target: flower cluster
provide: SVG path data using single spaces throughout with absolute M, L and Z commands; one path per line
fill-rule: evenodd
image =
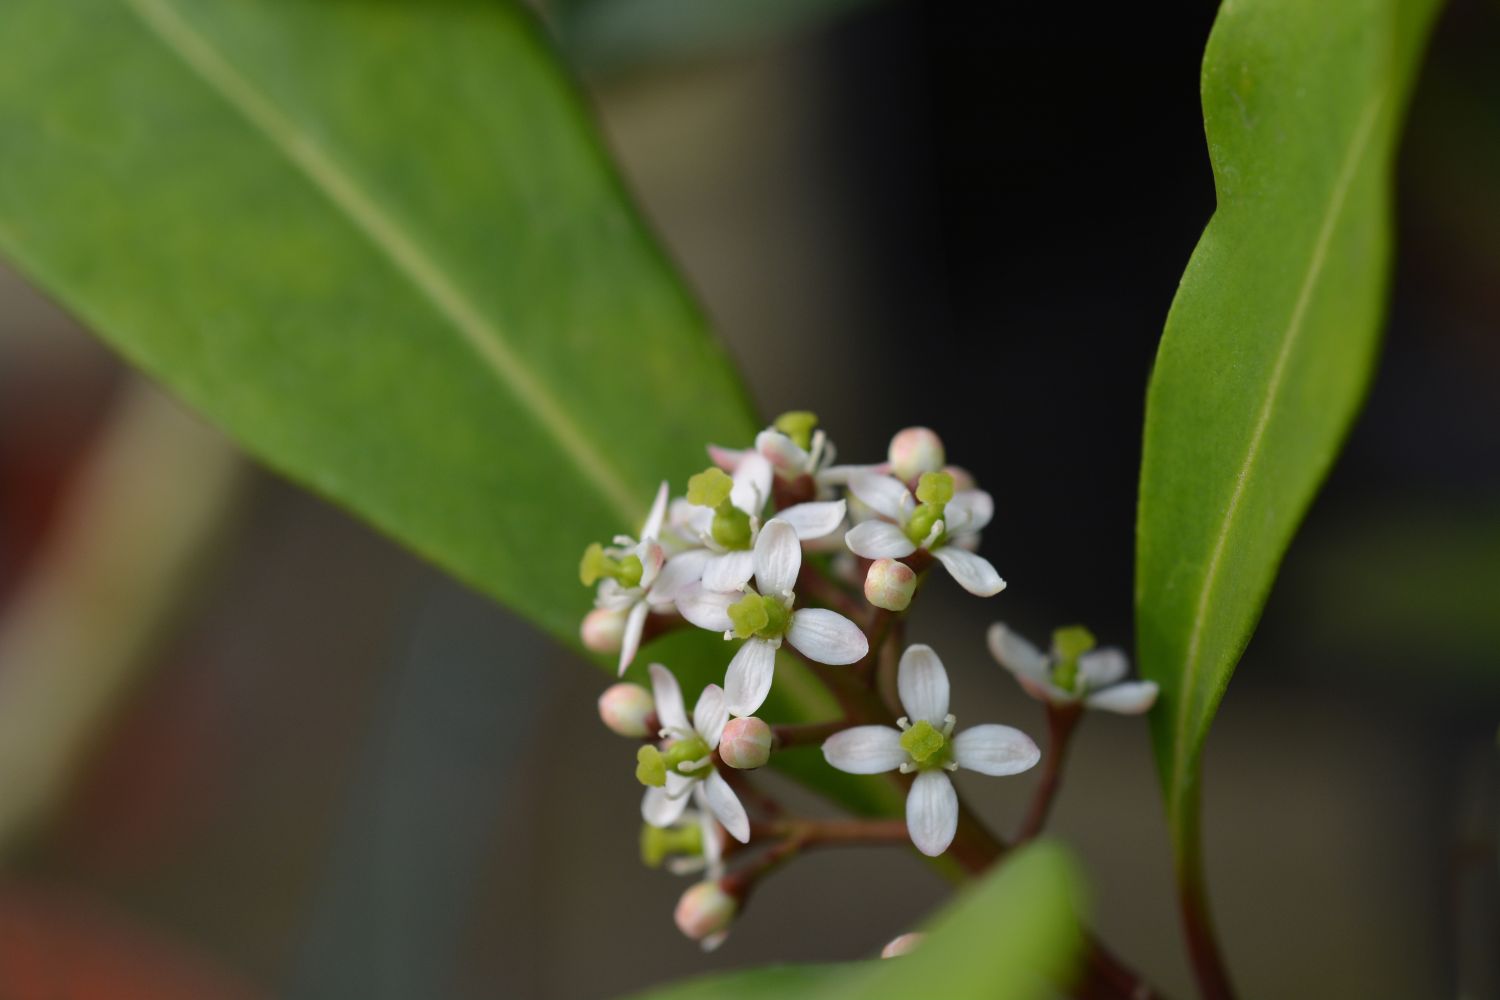
M 698 676 L 704 684 L 690 717 L 677 675 L 660 663 L 649 664 L 650 687 L 618 682 L 599 699 L 600 718 L 619 735 L 639 741 L 635 776 L 644 787 L 641 850 L 646 864 L 702 877 L 682 898 L 675 915 L 680 930 L 709 948 L 720 943 L 757 879 L 807 847 L 837 843 L 905 842 L 934 857 L 954 847 L 964 809 L 949 774 L 960 769 L 996 776 L 1024 773 L 1042 758 L 1036 743 L 1016 728 L 989 723 L 958 731 L 945 667 L 931 646 L 904 643 L 906 613 L 932 568 L 939 566 L 970 594 L 990 598 L 1006 588 L 1002 577 L 977 550 L 995 504 L 965 470 L 948 464 L 942 440 L 928 428 L 907 428 L 893 437 L 884 463 L 835 465 L 835 449 L 811 413 L 794 411 L 759 433 L 749 449 L 708 446 L 710 465 L 687 481 L 681 496 L 662 483 L 637 537 L 621 535 L 586 548 L 579 578 L 597 591 L 580 630 L 587 649 L 616 655 L 623 676 L 648 638 L 675 628 L 703 628 L 736 645 L 721 675 Z M 1122 682 L 1127 662 L 1117 649 L 1094 649 L 1093 637 L 1081 628 L 1060 629 L 1046 655 L 997 623 L 988 635 L 991 652 L 1051 712 L 1099 708 L 1119 712 L 1144 712 L 1156 697 L 1153 684 Z M 906 790 L 905 822 L 795 819 L 751 783 L 749 774 L 781 750 L 819 744 L 829 766 L 856 775 L 888 774 Z M 757 716 L 771 700 L 779 669 L 799 672 L 799 683 L 823 684 L 843 708 L 842 718 L 822 723 L 770 725 Z M 965 857 L 997 849 L 995 839 L 965 845 Z

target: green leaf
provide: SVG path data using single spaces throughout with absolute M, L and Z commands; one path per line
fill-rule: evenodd
M 899 959 L 835 965 L 782 966 L 696 980 L 640 995 L 637 1000 L 739 1000 L 793 996 L 810 1000 L 905 1000 L 929 996 L 984 997 L 988 1000 L 1019 1000 L 1056 996 L 1059 984 L 1066 983 L 1083 942 L 1080 919 L 1081 879 L 1069 854 L 1051 843 L 1039 842 L 1016 851 L 978 883 L 968 888 L 930 923 L 927 935 L 914 952 Z M 855 907 L 857 893 L 850 893 L 849 903 Z M 858 913 L 851 909 L 850 920 L 858 920 Z
M 757 427 L 733 370 L 624 194 L 583 108 L 525 7 L 488 0 L 400 3 L 328 0 L 6 0 L 0 15 L 0 246 L 29 276 L 129 358 L 225 428 L 253 453 L 570 641 L 591 598 L 575 575 L 586 542 L 637 529 L 661 477 L 680 483 L 703 464 L 705 441 L 744 442 Z
M 1200 761 L 1206 732 L 1295 530 L 1333 460 L 1366 391 L 1378 346 L 1391 244 L 1391 175 L 1401 118 L 1437 0 L 1230 0 L 1222 6 L 1203 60 L 1202 102 L 1218 197 L 1218 208 L 1192 257 L 1169 315 L 1149 391 L 1140 489 L 1136 599 L 1140 668 L 1163 689 L 1152 723 L 1180 867 L 1195 870 Z

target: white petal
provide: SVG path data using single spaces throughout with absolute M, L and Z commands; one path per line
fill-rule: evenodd
M 785 639 L 799 651 L 814 661 L 834 665 L 852 664 L 862 659 L 868 654 L 868 640 L 858 626 L 840 614 L 826 609 L 807 608 L 794 611 Z
M 710 443 L 707 447 L 707 452 L 712 462 L 725 472 L 732 474 L 736 471 L 744 455 L 748 453 L 748 449 L 727 449 Z
M 667 668 L 660 664 L 651 664 L 649 668 L 657 716 L 663 730 L 683 731 L 689 728 L 688 720 L 680 687 L 674 675 Z
M 667 482 L 663 481 L 659 488 L 647 519 L 641 531 L 641 539 L 646 540 L 656 539 L 659 535 L 665 517 L 669 496 L 669 487 Z
M 903 483 L 891 476 L 868 473 L 858 473 L 849 478 L 849 488 L 860 501 L 883 516 L 895 521 L 902 521 L 915 506 L 915 501 Z
M 744 808 L 733 790 L 715 768 L 711 769 L 699 787 L 703 803 L 730 835 L 742 843 L 747 843 L 750 836 L 749 820 Z
M 835 768 L 850 774 L 877 774 L 894 770 L 909 759 L 907 752 L 901 745 L 901 733 L 894 728 L 876 725 L 864 725 L 843 730 L 829 737 L 821 748 L 828 763 Z
M 643 819 L 652 826 L 662 828 L 670 826 L 679 819 L 686 807 L 688 796 L 671 797 L 665 788 L 651 787 L 646 789 L 641 810 Z
M 889 522 L 876 520 L 868 520 L 854 526 L 845 536 L 845 544 L 855 554 L 867 559 L 900 558 L 912 554 L 917 548 L 899 527 Z
M 888 465 L 830 465 L 819 471 L 815 477 L 819 485 L 834 486 L 845 486 L 856 476 L 882 473 L 888 471 Z M 831 444 L 826 447 L 829 454 L 828 463 L 833 462 L 833 449 Z
M 706 562 L 702 579 L 704 590 L 724 592 L 742 591 L 748 583 L 755 569 L 754 554 L 748 550 L 744 550 L 711 555 Z
M 955 534 L 971 534 L 981 531 L 993 518 L 993 499 L 987 492 L 975 489 L 958 491 L 944 508 L 944 518 L 948 524 L 948 530 Z
M 939 769 L 921 772 L 913 783 L 907 799 L 907 826 L 914 844 L 924 854 L 935 857 L 942 854 L 953 841 L 958 821 L 958 803 L 955 790 L 946 772 Z
M 997 724 L 986 724 L 973 727 L 957 734 L 953 741 L 954 760 L 963 768 L 992 776 L 1012 775 L 1028 770 L 1040 760 L 1040 751 L 1032 739 L 1017 729 Z
M 898 689 L 900 700 L 909 718 L 914 721 L 923 720 L 940 729 L 949 710 L 950 687 L 945 668 L 935 652 L 926 644 L 912 644 L 903 654 L 898 665 Z
M 672 604 L 683 589 L 701 580 L 706 565 L 713 553 L 709 550 L 700 548 L 682 552 L 669 559 L 650 588 L 648 598 L 653 604 Z
M 791 525 L 800 539 L 814 539 L 826 536 L 838 529 L 846 516 L 846 504 L 843 500 L 827 502 L 809 502 L 795 505 L 778 512 L 776 517 Z
M 754 549 L 754 572 L 758 590 L 762 595 L 783 598 L 794 590 L 801 563 L 801 545 L 793 526 L 778 517 L 766 523 L 760 530 Z
M 1084 702 L 1087 707 L 1124 714 L 1140 714 L 1149 710 L 1154 704 L 1158 695 L 1158 688 L 1155 682 L 1142 681 L 1118 684 L 1086 697 Z
M 1083 690 L 1092 691 L 1112 685 L 1123 679 L 1128 670 L 1128 661 L 1123 651 L 1112 646 L 1087 652 L 1079 656 L 1077 666 Z
M 947 568 L 950 574 L 965 590 L 977 596 L 987 597 L 999 593 L 1007 586 L 992 565 L 982 557 L 952 545 L 944 545 L 931 553 Z
M 770 495 L 773 473 L 770 463 L 759 452 L 751 451 L 744 455 L 738 468 L 733 475 L 733 485 L 730 498 L 733 505 L 744 512 L 758 517 Z
M 769 461 L 776 470 L 786 476 L 794 478 L 805 472 L 810 464 L 810 458 L 807 452 L 786 435 L 773 429 L 760 431 L 755 440 L 755 449 Z
M 715 819 L 709 811 L 700 809 L 696 812 L 702 838 L 702 848 L 703 858 L 711 874 L 717 868 L 721 859 L 722 849 L 721 839 L 718 834 L 717 823 Z
M 990 652 L 997 662 L 1011 672 L 1039 683 L 1050 682 L 1050 672 L 1048 659 L 1037 647 L 1002 623 L 997 622 L 991 625 L 987 633 L 987 644 Z
M 741 594 L 706 590 L 701 584 L 689 584 L 677 595 L 676 603 L 679 613 L 692 624 L 710 631 L 723 632 L 732 629 L 732 623 L 728 615 L 728 607 L 740 598 Z
M 644 600 L 634 606 L 629 613 L 624 627 L 618 672 L 622 676 L 633 661 L 638 651 L 647 615 L 650 609 Z
M 725 681 L 725 695 L 728 711 L 737 718 L 751 715 L 761 707 L 769 693 L 774 676 L 775 648 L 767 640 L 752 638 L 744 642 L 727 667 Z
M 694 729 L 708 744 L 711 749 L 716 749 L 728 717 L 723 689 L 714 683 L 706 686 L 695 706 L 692 720 Z
M 634 553 L 642 564 L 642 575 L 638 585 L 644 589 L 648 589 L 653 585 L 667 558 L 665 550 L 655 539 L 648 538 L 643 540 L 635 546 Z

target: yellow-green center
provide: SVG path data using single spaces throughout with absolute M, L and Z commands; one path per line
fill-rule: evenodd
M 945 750 L 947 742 L 942 732 L 925 720 L 919 720 L 902 734 L 900 744 L 914 762 L 922 769 L 941 766 L 947 756 Z
M 819 423 L 816 414 L 809 411 L 790 411 L 779 416 L 773 424 L 774 428 L 784 434 L 805 451 L 810 449 L 813 433 Z
M 627 556 L 622 559 L 615 559 L 607 555 L 599 543 L 589 545 L 580 561 L 579 574 L 581 582 L 586 586 L 592 586 L 601 579 L 607 577 L 615 579 L 626 587 L 638 586 L 643 574 L 643 567 L 639 558 L 633 554 Z
M 739 601 L 729 607 L 728 612 L 735 635 L 740 638 L 776 639 L 784 635 L 789 623 L 789 613 L 784 605 L 776 598 L 753 594 L 748 594 Z
M 1080 681 L 1078 667 L 1079 657 L 1096 647 L 1096 638 L 1083 626 L 1070 626 L 1055 630 L 1053 634 L 1052 651 L 1054 662 L 1052 669 L 1052 682 L 1060 689 L 1070 692 L 1076 692 Z

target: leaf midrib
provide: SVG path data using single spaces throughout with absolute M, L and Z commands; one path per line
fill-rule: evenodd
M 372 243 L 462 337 L 490 371 L 509 388 L 576 467 L 584 481 L 593 483 L 623 522 L 632 527 L 643 519 L 645 510 L 635 493 L 534 372 L 512 351 L 503 332 L 445 272 L 433 255 L 365 190 L 345 168 L 252 83 L 167 0 L 123 0 L 153 37 L 257 131 Z
M 1182 686 L 1178 698 L 1171 803 L 1174 814 L 1178 814 L 1188 772 L 1188 749 L 1192 700 L 1187 695 L 1196 688 L 1201 667 L 1201 647 L 1208 607 L 1219 580 L 1225 551 L 1248 483 L 1259 456 L 1265 431 L 1280 393 L 1288 361 L 1301 334 L 1315 284 L 1326 263 L 1329 246 L 1347 200 L 1347 196 L 1390 93 L 1388 88 L 1373 96 L 1362 113 L 1333 186 L 1328 207 L 1323 216 L 1304 279 L 1295 300 L 1271 374 L 1265 399 L 1255 421 L 1245 457 L 1236 475 L 1235 484 L 1204 575 L 1188 640 Z

